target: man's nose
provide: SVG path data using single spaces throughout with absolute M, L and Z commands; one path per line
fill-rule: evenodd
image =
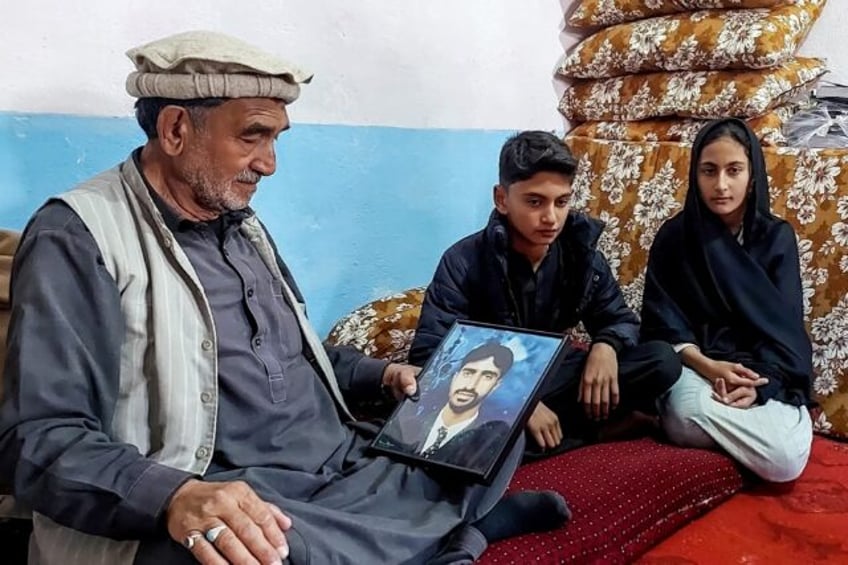
M 262 146 L 252 164 L 252 169 L 256 172 L 264 176 L 270 176 L 274 174 L 276 170 L 276 159 L 275 146 L 273 142 L 268 142 Z

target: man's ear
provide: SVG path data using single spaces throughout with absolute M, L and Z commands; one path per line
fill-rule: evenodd
M 183 107 L 174 105 L 170 105 L 165 107 L 160 111 L 157 121 L 157 132 L 160 146 L 162 151 L 169 156 L 175 156 L 180 154 L 185 150 L 188 135 L 195 130 L 187 109 Z
M 507 188 L 500 184 L 496 184 L 493 189 L 493 199 L 494 205 L 497 210 L 500 214 L 507 215 L 507 207 L 506 203 L 507 197 Z

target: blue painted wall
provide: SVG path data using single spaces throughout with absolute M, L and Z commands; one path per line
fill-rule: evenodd
M 497 158 L 501 145 L 511 131 L 415 129 L 297 124 L 278 141 L 278 169 L 276 175 L 262 182 L 253 204 L 275 239 L 307 299 L 311 318 L 320 334 L 325 335 L 335 320 L 355 307 L 380 295 L 427 283 L 443 250 L 455 240 L 483 226 L 491 209 L 491 188 L 497 178 Z M 144 138 L 134 119 L 57 115 L 0 113 L 0 226 L 22 230 L 31 214 L 48 198 L 123 160 Z

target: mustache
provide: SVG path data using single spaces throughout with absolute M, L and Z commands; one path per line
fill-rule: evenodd
M 241 172 L 235 177 L 235 181 L 250 184 L 254 184 L 258 183 L 261 179 L 263 175 L 260 174 L 248 169 Z
M 478 395 L 475 390 L 465 389 L 459 389 L 453 392 L 454 395 L 461 393 L 463 393 L 471 395 L 476 398 Z

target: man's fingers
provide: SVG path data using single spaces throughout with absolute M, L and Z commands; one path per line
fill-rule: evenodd
M 276 519 L 279 526 L 284 532 L 289 529 L 292 525 L 292 521 L 290 517 L 284 513 L 282 511 L 279 507 L 271 503 L 267 503 L 270 510 Z
M 210 543 L 201 537 L 195 539 L 195 542 L 190 550 L 197 561 L 203 565 L 228 565 L 228 562 L 211 543 Z
M 555 425 L 555 436 L 557 440 L 557 446 L 561 443 L 563 438 L 563 434 L 561 426 L 559 421 L 557 417 Z
M 400 382 L 401 387 L 403 392 L 406 396 L 411 396 L 415 394 L 418 388 L 417 381 L 414 375 L 406 372 L 401 375 Z
M 236 538 L 237 544 L 227 535 L 221 542 L 215 541 L 216 548 L 225 549 L 225 555 L 233 561 L 228 551 L 237 554 L 241 553 L 242 548 L 250 553 L 259 563 L 272 563 L 281 561 L 281 552 L 288 553 L 288 546 L 283 532 L 278 523 L 275 515 L 268 504 L 260 498 L 250 486 L 244 483 L 239 482 L 234 484 L 233 493 L 236 498 L 237 509 L 227 515 L 223 516 L 229 528 L 220 534 L 232 533 Z
M 253 490 L 248 488 L 246 494 L 241 500 L 239 506 L 245 513 L 234 517 L 231 527 L 239 538 L 253 555 L 263 563 L 269 563 L 288 555 L 288 545 L 284 534 L 270 505 L 259 498 Z
M 288 547 L 283 530 L 291 526 L 291 520 L 277 508 L 261 500 L 249 485 L 241 481 L 218 483 L 193 482 L 189 481 L 174 496 L 168 511 L 168 530 L 177 541 L 184 544 L 200 562 L 215 565 L 226 563 L 258 563 L 267 564 L 280 563 L 288 554 Z M 182 531 L 190 532 L 180 537 Z M 187 541 L 189 533 L 191 542 Z
M 417 392 L 418 388 L 416 377 L 422 368 L 409 365 L 390 363 L 384 371 L 383 386 L 389 388 L 397 400 L 401 400 L 405 397 L 412 397 L 414 401 Z
M 210 542 L 219 553 L 230 563 L 251 564 L 251 565 L 260 563 L 246 545 L 240 537 L 240 535 L 244 535 L 245 528 L 240 525 L 235 525 L 224 530 L 216 537 L 214 542 Z M 235 532 L 240 529 L 239 535 Z
M 291 518 L 285 514 L 275 505 L 270 503 L 266 503 L 274 519 L 278 526 L 283 532 L 283 542 L 279 545 L 275 545 L 275 549 L 282 559 L 284 560 L 288 557 L 290 550 L 287 540 L 284 533 L 292 526 Z

